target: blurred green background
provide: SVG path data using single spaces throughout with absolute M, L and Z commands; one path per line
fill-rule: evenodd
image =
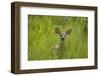
M 60 28 L 61 26 L 61 30 L 65 31 L 69 29 L 72 29 L 72 31 L 70 35 L 69 35 L 67 39 L 65 39 L 65 47 L 66 45 L 65 51 L 66 51 L 63 56 L 64 57 L 59 59 L 74 59 L 79 58 L 77 59 L 83 58 L 87 58 L 88 56 L 88 26 L 87 28 L 88 22 L 88 18 L 86 17 L 82 17 L 66 16 L 51 16 L 35 15 L 28 15 L 28 60 L 49 60 L 58 59 L 54 53 L 54 49 L 52 49 L 54 46 L 60 43 L 60 39 L 59 35 L 55 33 L 55 27 L 59 26 Z

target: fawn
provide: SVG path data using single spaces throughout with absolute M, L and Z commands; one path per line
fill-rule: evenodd
M 71 33 L 72 29 L 69 29 L 66 31 L 65 32 L 61 31 L 59 27 L 56 27 L 55 29 L 55 33 L 59 34 L 60 39 L 60 43 L 59 44 L 54 46 L 55 53 L 58 59 L 62 58 L 65 52 L 65 48 L 66 50 L 65 45 L 64 41 L 67 36 Z

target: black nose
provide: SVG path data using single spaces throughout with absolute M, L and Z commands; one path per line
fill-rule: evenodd
M 64 40 L 64 38 L 61 39 Z

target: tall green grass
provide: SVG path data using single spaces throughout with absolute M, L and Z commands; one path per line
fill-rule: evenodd
M 34 15 L 28 15 L 28 60 L 46 60 L 57 59 L 57 58 L 54 54 L 54 50 L 51 48 L 53 48 L 55 44 L 56 45 L 60 43 L 60 39 L 59 35 L 55 33 L 55 28 L 56 26 L 60 26 L 63 32 L 64 31 L 65 31 L 69 29 L 72 29 L 72 31 L 70 35 L 65 39 L 65 43 L 66 49 L 65 47 L 65 52 L 62 59 L 65 59 L 86 58 L 88 57 L 88 42 L 87 44 L 88 36 L 88 32 L 87 34 L 88 29 L 87 24 L 88 18 L 86 17 L 81 17 L 65 16 L 50 16 Z

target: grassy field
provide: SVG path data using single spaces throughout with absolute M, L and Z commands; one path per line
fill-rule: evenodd
M 63 54 L 63 58 L 59 58 L 62 59 L 74 59 L 79 58 L 77 59 L 83 58 L 87 58 L 88 56 L 88 29 L 87 24 L 88 18 L 86 17 L 81 17 L 65 16 L 45 16 L 39 15 L 41 16 L 37 15 L 28 15 L 28 60 L 50 60 L 57 59 L 56 55 L 54 55 L 54 49 L 52 49 L 53 46 L 60 43 L 60 39 L 59 35 L 55 33 L 55 27 L 59 26 L 60 27 L 65 31 L 69 29 L 72 29 L 72 31 L 70 35 L 69 35 L 67 39 L 65 39 L 65 44 L 66 48 L 65 49 L 65 53 Z

